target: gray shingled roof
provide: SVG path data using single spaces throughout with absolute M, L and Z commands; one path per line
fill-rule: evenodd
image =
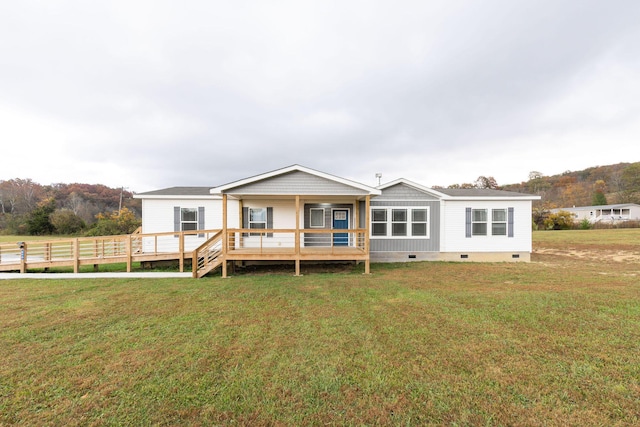
M 476 189 L 478 188 L 464 189 L 438 188 L 434 190 L 453 197 L 521 197 L 532 196 L 528 194 L 502 190 L 488 189 Z
M 137 196 L 143 195 L 146 196 L 209 196 L 211 187 L 186 187 L 176 186 L 178 187 L 173 187 L 157 190 L 142 193 L 138 193 Z

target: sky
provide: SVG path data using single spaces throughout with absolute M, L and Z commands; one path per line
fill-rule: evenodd
M 302 0 L 242 1 L 63 1 L 0 0 L 0 180 L 28 178 L 43 185 L 74 182 L 100 184 L 141 192 L 174 186 L 215 186 L 296 164 L 374 186 L 379 172 L 383 183 L 402 177 L 430 187 L 472 182 L 480 176 L 493 176 L 500 185 L 527 181 L 531 170 L 549 175 L 601 165 L 640 161 L 640 0 L 534 0 L 306 1 Z

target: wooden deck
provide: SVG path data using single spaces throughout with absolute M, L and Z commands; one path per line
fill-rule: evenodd
M 18 271 L 25 274 L 29 269 L 47 269 L 55 267 L 72 267 L 74 272 L 78 272 L 80 267 L 86 265 L 93 265 L 95 270 L 102 264 L 126 263 L 126 270 L 130 273 L 132 263 L 137 262 L 171 260 L 178 260 L 180 271 L 184 271 L 184 260 L 191 260 L 195 248 L 194 237 L 199 235 L 205 239 L 219 232 L 219 230 L 202 230 L 193 232 L 138 234 L 114 236 L 89 237 L 40 241 L 27 241 L 20 243 L 0 244 L 0 271 Z
M 225 278 L 227 262 L 260 260 L 281 261 L 295 261 L 297 275 L 299 275 L 301 261 L 366 261 L 368 270 L 369 255 L 365 237 L 365 230 L 360 229 L 342 230 L 280 230 L 228 229 L 226 234 L 221 230 L 200 230 L 194 231 L 95 237 L 24 242 L 20 244 L 0 244 L 0 271 L 17 271 L 25 274 L 29 270 L 59 267 L 71 267 L 76 274 L 81 266 L 92 265 L 96 271 L 101 264 L 125 263 L 127 272 L 131 272 L 132 262 L 139 262 L 171 260 L 178 260 L 180 272 L 184 272 L 185 260 L 191 260 L 193 277 L 202 277 L 219 266 Z

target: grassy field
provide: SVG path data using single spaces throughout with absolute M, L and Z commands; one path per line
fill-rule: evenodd
M 600 426 L 640 424 L 640 267 L 636 261 L 599 260 L 598 253 L 640 254 L 640 230 L 535 232 L 533 263 L 512 264 L 428 263 L 373 265 L 371 275 L 361 275 L 361 268 L 293 277 L 289 270 L 277 275 L 244 274 L 228 278 L 183 279 L 0 280 L 0 425 L 447 425 Z M 595 254 L 577 259 L 570 251 Z

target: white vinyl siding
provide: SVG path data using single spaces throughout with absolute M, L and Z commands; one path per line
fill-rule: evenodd
M 142 199 L 143 209 L 142 232 L 146 234 L 171 232 L 175 230 L 175 207 L 179 208 L 178 217 L 180 221 L 182 208 L 189 208 L 198 212 L 198 222 L 204 225 L 198 229 L 217 230 L 222 229 L 222 201 L 218 199 L 208 200 L 204 199 L 196 200 L 174 199 Z M 177 252 L 179 239 L 175 238 L 173 233 L 156 237 L 144 238 L 143 245 L 144 251 L 152 251 L 155 247 L 160 252 Z M 235 228 L 239 226 L 239 205 L 237 201 L 231 199 L 228 204 L 228 214 L 229 228 Z M 185 240 L 185 251 L 192 251 L 205 241 L 206 235 L 189 235 Z M 199 211 L 202 206 L 202 215 Z
M 203 221 L 206 229 L 215 230 L 222 228 L 222 201 L 218 199 L 208 200 L 198 200 L 164 199 L 157 200 L 151 199 L 142 199 L 143 207 L 142 211 L 143 227 L 143 233 L 156 233 L 174 231 L 174 207 L 198 209 L 200 207 L 204 207 L 204 217 L 199 219 Z M 229 200 L 228 205 L 228 225 L 230 228 L 239 226 L 239 203 L 235 200 Z
M 371 238 L 429 238 L 429 207 L 377 207 L 371 209 Z
M 527 200 L 481 201 L 462 201 L 444 201 L 441 206 L 441 239 L 440 252 L 531 252 L 531 201 Z M 471 230 L 471 209 L 478 209 L 507 209 L 508 217 L 513 216 L 513 220 L 510 226 L 513 230 L 513 236 L 467 236 L 465 232 L 465 212 L 469 209 L 469 234 Z

